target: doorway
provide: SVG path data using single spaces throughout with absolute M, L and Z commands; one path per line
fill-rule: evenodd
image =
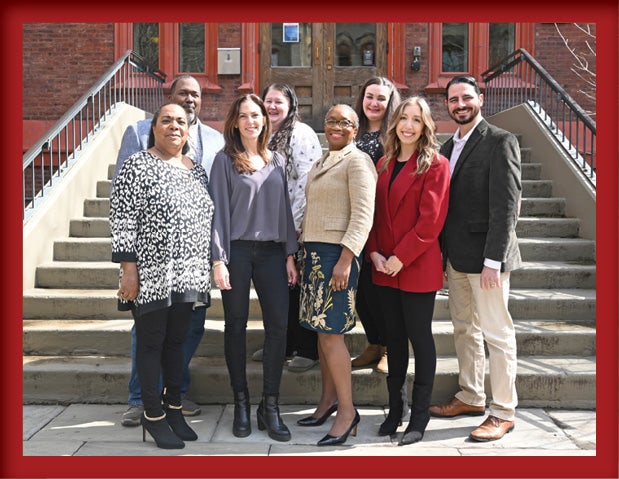
M 260 28 L 260 93 L 266 85 L 275 82 L 284 83 L 293 86 L 298 97 L 301 120 L 311 126 L 317 131 L 324 131 L 324 117 L 328 108 L 335 104 L 344 103 L 353 106 L 360 88 L 369 77 L 376 75 L 385 75 L 387 63 L 387 25 L 374 23 L 261 23 Z

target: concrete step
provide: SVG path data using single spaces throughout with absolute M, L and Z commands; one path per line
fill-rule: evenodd
M 542 165 L 539 163 L 525 163 L 523 162 L 521 166 L 521 176 L 523 180 L 541 180 L 541 173 Z M 96 188 L 96 198 L 109 198 L 111 186 L 111 180 L 114 169 L 114 165 L 111 165 L 111 173 L 108 179 L 97 181 Z
M 130 356 L 130 332 L 133 325 L 133 319 L 125 320 L 25 320 L 23 324 L 23 355 L 34 356 Z M 559 321 L 525 320 L 516 320 L 515 325 L 519 356 L 541 355 L 539 356 L 595 355 L 596 342 L 594 322 L 582 323 Z M 194 357 L 224 357 L 224 321 L 220 319 L 212 319 L 205 320 L 205 334 Z M 433 324 L 434 338 L 438 356 L 455 356 L 452 324 L 450 320 L 435 320 Z M 248 358 L 257 350 L 263 347 L 264 331 L 262 321 L 258 319 L 248 321 L 247 336 L 247 352 Z M 359 322 L 344 338 L 352 356 L 358 356 L 365 348 L 368 343 L 362 326 Z
M 520 216 L 553 217 L 564 217 L 565 215 L 566 200 L 563 198 L 522 198 Z
M 69 357 L 23 356 L 23 404 L 93 403 L 106 404 L 127 402 L 127 386 L 130 369 L 130 358 L 119 357 L 75 356 Z M 595 356 L 531 356 L 518 358 L 516 385 L 520 407 L 595 408 L 596 365 Z M 223 358 L 196 357 L 191 363 L 192 382 L 188 394 L 195 401 L 201 404 L 231 403 L 232 397 L 227 369 Z M 314 404 L 318 401 L 321 389 L 320 367 L 316 365 L 311 370 L 301 373 L 294 373 L 284 369 L 280 391 L 280 404 Z M 354 368 L 352 374 L 353 398 L 357 405 L 383 405 L 387 403 L 386 376 L 369 368 Z M 449 400 L 458 387 L 458 365 L 456 357 L 446 357 L 438 359 L 433 394 L 433 403 Z M 247 361 L 247 375 L 251 401 L 256 404 L 262 391 L 262 363 Z M 413 382 L 414 358 L 409 363 L 409 394 Z M 487 372 L 486 377 L 486 392 L 491 395 Z
M 69 261 L 56 261 L 40 265 L 36 270 L 36 284 L 38 288 L 65 289 L 112 289 L 117 287 L 119 278 L 119 265 L 108 261 L 73 262 Z M 556 261 L 552 262 L 539 261 L 535 262 L 525 262 L 521 268 L 513 272 L 511 276 L 511 286 L 518 288 L 522 287 L 533 288 L 595 288 L 595 277 L 596 268 L 594 264 L 578 264 Z
M 516 229 L 518 236 L 522 238 L 543 237 L 575 238 L 578 237 L 580 222 L 579 218 L 561 218 L 529 217 L 520 217 Z M 110 234 L 109 217 L 83 217 L 70 220 L 70 230 L 69 235 L 72 237 L 88 237 L 109 238 Z
M 542 168 L 542 163 L 524 163 L 524 161 L 521 165 L 521 179 L 532 180 L 539 180 L 543 178 L 541 178 Z
M 519 244 L 521 255 L 524 261 L 555 261 L 560 260 L 564 261 L 589 262 L 595 260 L 595 253 L 596 245 L 595 241 L 581 238 L 519 238 Z
M 529 198 L 533 197 L 538 198 L 550 198 L 552 195 L 552 180 L 530 180 L 522 179 L 522 198 Z
M 72 219 L 70 220 L 69 229 L 69 235 L 72 237 L 106 238 L 110 238 L 111 235 L 110 230 L 109 217 L 92 218 L 86 217 Z
M 84 217 L 109 217 L 109 185 L 103 185 L 104 182 L 98 182 L 97 187 L 97 198 L 87 198 L 84 202 Z M 522 192 L 523 198 L 548 198 L 552 196 L 552 181 L 548 180 L 522 180 Z M 105 192 L 107 188 L 108 193 Z
M 51 289 L 36 288 L 23 291 L 23 319 L 104 319 L 131 318 L 130 313 L 117 311 L 116 289 Z M 519 319 L 535 319 L 573 321 L 595 321 L 595 307 L 596 293 L 594 289 L 558 289 L 512 288 L 510 293 L 509 308 L 513 317 Z M 223 318 L 223 310 L 220 291 L 215 289 L 211 292 L 212 304 L 209 310 L 209 318 Z M 448 300 L 446 294 L 438 294 L 433 318 L 449 319 Z M 249 318 L 261 318 L 261 311 L 256 293 L 252 290 L 250 294 Z
M 516 233 L 519 238 L 548 238 L 552 237 L 565 238 L 574 238 L 578 237 L 580 224 L 579 218 L 555 218 L 533 217 L 519 217 L 516 229 Z
M 595 258 L 595 241 L 579 238 L 519 238 L 519 244 L 522 257 L 524 261 L 585 261 L 592 262 Z M 71 237 L 56 241 L 54 245 L 54 261 L 109 261 L 111 257 L 111 238 L 82 237 Z
M 510 284 L 512 288 L 574 288 L 595 289 L 596 283 L 596 265 L 592 264 L 584 264 L 553 261 L 539 261 L 535 262 L 524 262 L 521 268 L 513 272 L 510 276 Z

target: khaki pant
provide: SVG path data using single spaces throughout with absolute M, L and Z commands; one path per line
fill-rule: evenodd
M 484 339 L 487 345 L 489 354 L 489 368 L 492 399 L 489 406 L 490 414 L 504 420 L 513 420 L 517 403 L 517 395 L 515 385 L 517 365 L 515 330 L 508 308 L 509 284 L 510 272 L 501 273 L 501 288 L 482 290 L 480 284 L 480 274 L 470 274 L 458 272 L 447 262 L 447 276 L 449 287 L 449 308 L 454 330 L 454 340 L 459 366 L 459 385 L 461 389 L 455 396 L 466 404 L 478 406 L 485 405 L 486 397 L 484 390 L 485 362 Z

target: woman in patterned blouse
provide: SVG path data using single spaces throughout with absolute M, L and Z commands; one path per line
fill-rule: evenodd
M 197 440 L 197 435 L 185 422 L 181 409 L 181 386 L 183 362 L 183 343 L 186 337 L 193 305 L 196 301 L 209 302 L 210 280 L 210 239 L 213 205 L 207 189 L 207 174 L 203 168 L 183 154 L 187 151 L 188 123 L 186 111 L 178 104 L 165 104 L 154 114 L 147 149 L 134 154 L 125 161 L 115 180 L 110 203 L 110 221 L 112 240 L 112 261 L 120 263 L 119 310 L 132 310 L 135 320 L 137 343 L 136 364 L 145 410 L 142 419 L 144 441 L 146 430 L 153 436 L 158 447 L 168 449 L 184 448 L 184 441 Z M 158 389 L 160 375 L 163 375 L 163 392 Z

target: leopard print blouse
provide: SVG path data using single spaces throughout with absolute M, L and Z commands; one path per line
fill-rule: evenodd
M 134 154 L 125 161 L 115 180 L 110 203 L 110 222 L 112 242 L 112 262 L 136 262 L 139 276 L 139 294 L 133 302 L 119 301 L 119 310 L 133 309 L 136 316 L 168 307 L 173 303 L 201 301 L 208 304 L 210 288 L 210 248 L 211 228 L 214 206 L 207 189 L 208 181 L 207 174 L 201 165 L 196 165 L 189 171 L 170 165 L 145 150 Z

